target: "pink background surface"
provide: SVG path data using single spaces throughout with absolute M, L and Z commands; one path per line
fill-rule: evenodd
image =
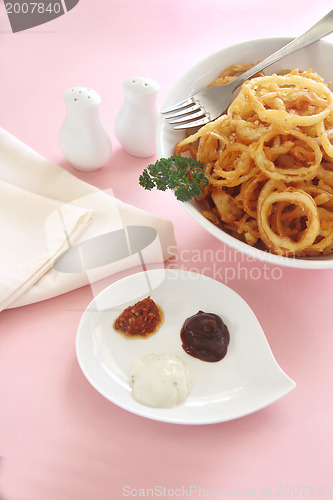
M 213 261 L 195 263 L 189 259 L 195 249 L 222 249 L 221 244 L 196 224 L 170 193 L 144 192 L 136 180 L 149 161 L 132 157 L 123 151 L 114 135 L 114 122 L 123 100 L 123 81 L 132 76 L 148 76 L 160 82 L 159 99 L 161 103 L 180 76 L 200 59 L 226 46 L 252 38 L 270 36 L 298 36 L 332 8 L 331 0 L 308 1 L 284 0 L 277 2 L 237 0 L 226 2 L 219 0 L 83 0 L 69 13 L 45 25 L 16 34 L 11 32 L 4 5 L 0 2 L 0 125 L 44 156 L 101 189 L 112 188 L 118 198 L 173 221 L 179 249 L 179 255 L 170 265 L 198 271 L 224 282 L 242 296 L 254 310 L 280 366 L 298 384 L 294 391 L 263 410 L 230 422 L 203 426 L 186 426 L 160 423 L 133 415 L 112 404 L 93 389 L 82 374 L 75 356 L 75 340 L 78 323 L 93 294 L 89 286 L 44 302 L 1 312 L 0 317 L 0 494 L 1 500 L 121 500 L 129 490 L 133 497 L 159 485 L 159 496 L 228 497 L 295 495 L 316 498 L 333 496 L 332 471 L 333 456 L 332 435 L 333 270 L 309 271 L 267 267 L 259 262 L 249 263 L 230 249 L 218 275 Z M 58 134 L 65 112 L 63 92 L 72 86 L 90 86 L 102 95 L 101 116 L 114 144 L 110 163 L 95 173 L 81 174 L 69 167 L 58 146 Z

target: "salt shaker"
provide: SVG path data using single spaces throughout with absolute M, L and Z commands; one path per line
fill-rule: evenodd
M 83 87 L 75 87 L 65 91 L 64 98 L 67 107 L 67 111 L 65 119 L 61 127 L 59 138 L 60 146 L 64 155 L 75 168 L 82 171 L 93 171 L 105 165 L 111 156 L 112 147 L 110 138 L 101 120 L 99 111 L 100 107 L 101 99 L 100 95 L 95 91 L 91 89 Z
M 130 78 L 124 82 L 124 102 L 116 118 L 115 125 L 115 134 L 122 147 L 130 154 L 137 157 L 150 157 L 154 155 L 156 151 L 156 141 L 155 137 L 158 113 L 157 102 L 157 96 L 159 89 L 159 84 L 155 81 L 149 78 L 139 77 Z

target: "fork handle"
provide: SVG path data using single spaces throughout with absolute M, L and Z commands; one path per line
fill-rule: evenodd
M 303 34 L 293 40 L 286 45 L 263 60 L 245 72 L 228 84 L 235 89 L 247 79 L 268 66 L 287 56 L 288 55 L 317 41 L 323 37 L 333 32 L 333 10 Z

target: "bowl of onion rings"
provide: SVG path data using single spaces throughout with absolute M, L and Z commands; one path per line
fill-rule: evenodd
M 157 133 L 157 154 L 161 159 L 176 155 L 192 157 L 202 162 L 208 183 L 197 198 L 182 204 L 187 212 L 204 228 L 222 242 L 254 258 L 285 266 L 313 269 L 333 268 L 333 91 L 333 45 L 324 39 L 281 60 L 247 81 L 238 90 L 226 113 L 199 129 L 175 130 L 162 115 L 159 119 Z M 248 68 L 289 42 L 290 37 L 255 39 L 222 49 L 198 63 L 179 80 L 168 95 L 163 107 L 174 104 L 208 86 L 227 83 Z

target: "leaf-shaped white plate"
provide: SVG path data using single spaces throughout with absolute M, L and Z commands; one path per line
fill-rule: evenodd
M 224 284 L 202 275 L 182 270 L 160 269 L 134 274 L 116 282 L 104 290 L 89 304 L 80 321 L 76 341 L 76 351 L 79 364 L 85 376 L 95 389 L 116 405 L 138 415 L 160 421 L 182 424 L 206 424 L 227 421 L 252 413 L 272 403 L 292 390 L 296 385 L 281 369 L 275 359 L 260 325 L 252 310 L 240 296 Z M 188 363 L 193 375 L 193 384 L 189 396 L 182 404 L 170 409 L 151 408 L 134 401 L 129 383 L 129 373 L 135 359 L 149 353 L 175 353 Z M 180 330 L 185 319 L 201 310 L 220 315 L 228 327 L 230 334 L 230 343 L 226 357 L 219 362 L 211 363 L 199 360 L 186 354 L 181 345 Z M 114 320 L 126 307 L 149 295 L 164 310 L 165 319 L 158 332 L 148 338 L 126 338 L 113 329 Z

